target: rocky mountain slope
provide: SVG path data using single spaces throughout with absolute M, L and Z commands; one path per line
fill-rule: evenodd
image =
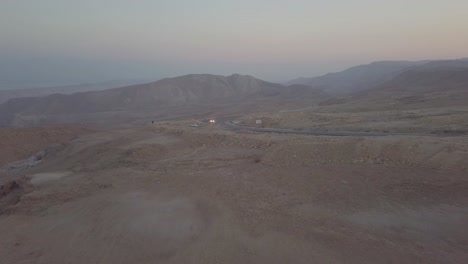
M 390 80 L 406 70 L 425 63 L 426 62 L 396 61 L 380 61 L 365 65 L 361 65 L 353 67 L 341 72 L 331 73 L 321 76 L 310 78 L 300 78 L 287 82 L 288 85 L 297 84 L 320 88 L 329 93 L 336 94 L 348 94 L 372 88 Z
M 468 101 L 468 61 L 458 60 L 460 61 L 438 61 L 432 62 L 413 68 L 402 73 L 391 80 L 384 83 L 374 88 L 354 94 L 351 101 L 355 104 L 363 104 L 366 102 L 376 102 L 380 107 L 387 106 L 406 108 L 429 108 L 440 107 L 465 106 Z
M 257 79 L 251 76 L 238 75 L 222 76 L 204 74 L 202 75 L 189 75 L 173 78 L 164 79 L 156 82 L 100 91 L 77 93 L 69 95 L 56 94 L 44 97 L 37 97 L 12 99 L 0 105 L 0 125 L 8 126 L 15 123 L 17 119 L 35 119 L 39 118 L 46 119 L 51 115 L 64 115 L 138 111 L 156 111 L 169 108 L 197 106 L 207 108 L 211 106 L 228 103 L 240 105 L 247 102 L 275 100 L 290 100 L 303 99 L 304 95 L 312 101 L 324 95 L 318 90 L 298 85 L 287 87 L 280 84 L 271 83 Z
M 451 61 L 436 61 L 413 67 L 404 71 L 392 79 L 372 88 L 340 97 L 333 97 L 320 103 L 319 107 L 300 108 L 296 111 L 260 114 L 256 113 L 244 118 L 245 122 L 252 124 L 252 120 L 263 118 L 265 126 L 272 127 L 303 129 L 367 131 L 427 133 L 467 135 L 468 131 L 468 60 L 453 60 Z

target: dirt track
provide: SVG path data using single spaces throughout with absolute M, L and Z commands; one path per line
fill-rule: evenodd
M 238 133 L 212 127 L 189 128 L 188 123 L 178 122 L 145 127 L 129 127 L 83 135 L 51 155 L 37 167 L 0 178 L 0 184 L 24 175 L 26 180 L 19 182 L 21 188 L 1 196 L 2 201 L 13 195 L 18 198 L 2 204 L 4 210 L 0 217 L 0 258 L 7 263 L 276 263 L 466 263 L 468 259 L 468 188 L 466 160 L 468 156 L 467 138 L 415 138 L 395 137 L 373 138 L 351 137 L 347 138 Z

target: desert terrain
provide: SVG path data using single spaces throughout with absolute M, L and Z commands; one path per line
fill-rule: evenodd
M 468 264 L 468 1 L 373 1 L 367 0 L 295 1 L 240 0 L 234 1 L 114 1 L 77 0 L 0 1 L 0 264 L 422 264 Z
M 210 125 L 197 120 L 186 120 L 81 131 L 76 138 L 68 137 L 62 147 L 51 151 L 40 163 L 25 169 L 10 169 L 6 164 L 1 178 L 0 254 L 4 263 L 398 263 L 464 263 L 468 258 L 468 217 L 467 176 L 468 142 L 467 137 L 425 137 L 403 136 L 375 137 L 337 137 L 269 134 L 227 130 L 223 125 Z M 200 127 L 189 127 L 194 122 L 198 122 Z
M 251 126 L 255 125 L 256 120 L 262 120 L 261 127 L 288 128 L 303 130 L 318 130 L 379 131 L 379 132 L 429 134 L 464 135 L 468 134 L 468 61 L 463 59 L 458 61 L 439 61 L 422 63 L 382 62 L 362 66 L 358 66 L 342 72 L 311 79 L 312 83 L 321 80 L 324 91 L 330 93 L 336 90 L 342 91 L 334 94 L 331 98 L 323 100 L 315 104 L 264 111 L 253 112 L 243 116 L 241 123 Z M 374 86 L 362 83 L 368 81 L 370 76 L 374 76 L 369 80 L 373 80 Z M 407 67 L 405 71 L 401 69 L 402 65 Z M 347 90 L 347 94 L 343 94 L 342 89 Z
M 468 61 L 379 62 L 316 78 L 295 80 L 286 85 L 271 83 L 245 75 L 189 75 L 143 84 L 107 90 L 26 98 L 13 98 L 0 105 L 0 239 L 0 256 L 3 263 L 334 263 L 468 263 L 468 257 L 468 107 Z

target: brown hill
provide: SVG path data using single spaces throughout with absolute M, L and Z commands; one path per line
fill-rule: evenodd
M 411 69 L 402 73 L 393 79 L 375 88 L 357 93 L 352 97 L 353 104 L 363 104 L 376 103 L 375 107 L 423 108 L 427 108 L 457 106 L 465 106 L 468 101 L 468 61 L 457 60 L 459 61 L 443 61 L 431 62 Z
M 321 102 L 319 107 L 301 108 L 296 111 L 273 113 L 268 113 L 264 115 L 254 114 L 248 116 L 243 120 L 247 123 L 260 117 L 266 121 L 265 126 L 302 129 L 368 131 L 430 133 L 457 135 L 466 135 L 468 131 L 468 61 L 455 60 L 430 62 L 404 71 L 394 78 L 378 86 L 343 97 L 337 97 Z
M 397 76 L 401 73 L 411 68 L 425 63 L 426 62 L 396 61 L 381 61 L 363 65 L 355 66 L 343 71 L 334 73 L 329 73 L 325 75 L 311 78 L 300 78 L 287 82 L 288 85 L 297 84 L 305 85 L 322 89 L 328 93 L 335 94 L 348 94 L 373 88 L 386 82 Z
M 87 92 L 68 95 L 52 95 L 42 98 L 24 98 L 11 100 L 0 106 L 4 109 L 15 112 L 26 113 L 39 112 L 43 113 L 78 112 L 91 112 L 156 108 L 170 106 L 205 103 L 213 101 L 243 99 L 253 95 L 271 96 L 279 93 L 283 86 L 259 80 L 249 76 L 233 75 L 228 77 L 212 75 L 188 75 L 180 77 L 164 79 L 156 82 L 100 91 Z
M 282 85 L 263 81 L 250 76 L 239 75 L 221 76 L 205 74 L 201 75 L 189 75 L 173 78 L 164 79 L 156 82 L 101 91 L 78 93 L 67 95 L 56 94 L 40 98 L 22 98 L 10 100 L 0 106 L 0 125 L 7 126 L 14 124 L 16 119 L 20 118 L 35 119 L 47 119 L 51 116 L 100 113 L 138 111 L 155 111 L 171 107 L 185 107 L 198 106 L 208 108 L 213 105 L 217 105 L 225 103 L 238 104 L 260 100 L 285 100 L 304 99 L 304 94 L 313 101 L 318 96 L 322 96 L 321 92 L 304 86 L 294 86 L 288 88 Z

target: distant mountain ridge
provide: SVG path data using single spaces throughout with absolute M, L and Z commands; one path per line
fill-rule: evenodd
M 379 61 L 364 65 L 355 66 L 343 71 L 334 73 L 329 73 L 322 76 L 307 78 L 301 78 L 290 81 L 286 83 L 287 85 L 300 84 L 322 89 L 327 92 L 333 94 L 348 94 L 369 89 L 370 88 L 375 87 L 397 76 L 406 70 L 426 63 L 429 61 Z
M 438 93 L 440 94 L 447 93 L 462 92 L 468 94 L 468 61 L 460 60 L 454 61 L 436 61 L 427 63 L 417 67 L 412 68 L 404 72 L 392 79 L 375 88 L 356 94 L 361 97 L 369 97 L 377 95 L 384 96 L 397 96 L 404 95 L 423 96 L 434 93 Z
M 160 80 L 155 82 L 99 91 L 81 92 L 67 95 L 55 94 L 43 97 L 15 98 L 0 105 L 0 126 L 41 124 L 50 122 L 57 123 L 79 120 L 85 122 L 91 117 L 95 119 L 114 120 L 124 116 L 128 120 L 137 120 L 140 113 L 145 113 L 152 116 L 164 113 L 174 116 L 174 112 L 222 111 L 228 107 L 244 110 L 247 105 L 252 109 L 259 109 L 264 106 L 272 110 L 284 110 L 290 107 L 300 109 L 313 107 L 319 104 L 328 107 L 340 106 L 352 110 L 363 108 L 383 108 L 387 109 L 433 107 L 443 107 L 453 105 L 465 105 L 468 100 L 468 60 L 441 60 L 414 62 L 403 61 L 395 62 L 376 62 L 366 65 L 360 65 L 338 73 L 331 73 L 320 77 L 312 78 L 312 85 L 293 84 L 288 86 L 264 81 L 248 75 L 235 74 L 228 76 L 205 74 L 194 74 Z
M 0 124 L 10 125 L 19 117 L 42 115 L 42 116 L 125 111 L 145 111 L 161 109 L 170 107 L 203 106 L 209 107 L 210 105 L 226 103 L 236 103 L 240 104 L 257 100 L 283 99 L 288 100 L 301 99 L 306 92 L 311 98 L 315 95 L 319 96 L 320 92 L 305 86 L 295 86 L 288 88 L 280 84 L 272 83 L 257 79 L 251 76 L 235 74 L 230 76 L 224 76 L 205 74 L 193 74 L 172 78 L 167 78 L 156 82 L 100 91 L 82 92 L 68 95 L 56 94 L 43 97 L 20 98 L 12 99 L 0 105 Z
M 0 108 L 6 108 L 28 112 L 54 113 L 55 112 L 90 112 L 145 108 L 154 108 L 172 105 L 178 105 L 186 103 L 199 103 L 205 101 L 221 98 L 225 96 L 239 96 L 245 87 L 255 86 L 255 90 L 260 90 L 261 83 L 247 77 L 241 77 L 245 79 L 244 87 L 239 87 L 241 76 L 232 76 L 224 78 L 220 76 L 210 75 L 187 75 L 185 76 L 165 79 L 151 83 L 135 85 L 101 91 L 80 92 L 69 95 L 57 94 L 41 97 L 22 98 L 12 99 L 1 105 Z
M 79 92 L 94 91 L 104 90 L 138 84 L 139 83 L 143 83 L 143 81 L 105 81 L 107 82 L 93 83 L 79 84 L 75 85 L 57 86 L 49 87 L 27 88 L 4 90 L 0 90 L 0 104 L 14 98 L 31 97 L 36 97 L 45 96 L 53 94 L 70 94 Z
M 441 108 L 439 107 L 464 107 L 468 105 L 468 60 L 448 60 L 446 61 L 436 61 L 430 62 L 408 69 L 392 79 L 369 89 L 353 93 L 339 103 L 343 106 L 347 105 L 347 109 L 391 109 L 395 110 L 408 109 Z M 334 105 L 333 99 L 328 102 L 324 102 L 323 105 Z

